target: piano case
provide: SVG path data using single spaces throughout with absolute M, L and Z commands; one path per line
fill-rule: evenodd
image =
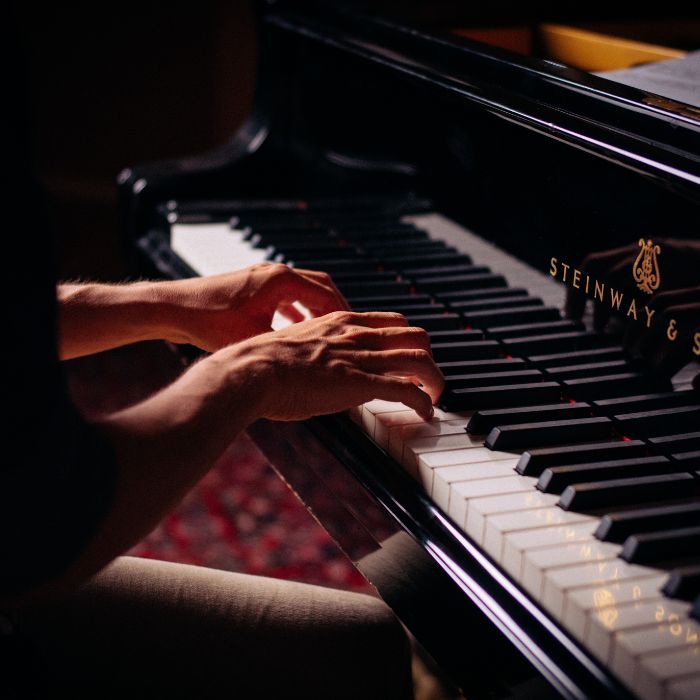
M 124 244 L 135 276 L 184 277 L 197 272 L 171 248 L 171 225 L 229 220 L 253 201 L 274 211 L 275 205 L 313 212 L 314 202 L 375 201 L 398 216 L 428 210 L 438 211 L 547 277 L 552 258 L 575 265 L 589 252 L 665 235 L 697 240 L 700 208 L 700 114 L 685 106 L 554 62 L 520 55 L 446 32 L 431 31 L 332 5 L 292 9 L 282 4 L 261 12 L 258 86 L 253 114 L 227 145 L 198 157 L 125 169 L 119 179 Z M 257 423 L 248 430 L 276 469 L 442 668 L 469 697 L 497 697 L 535 676 L 556 694 L 567 698 L 625 698 L 635 696 L 598 657 L 567 632 L 428 496 L 422 486 L 345 414 L 294 424 Z

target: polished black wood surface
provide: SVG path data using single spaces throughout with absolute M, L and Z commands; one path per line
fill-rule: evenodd
M 658 234 L 697 239 L 700 208 L 700 123 L 676 111 L 659 108 L 647 94 L 563 66 L 522 57 L 482 45 L 333 7 L 309 11 L 281 8 L 260 15 L 261 47 L 258 92 L 253 115 L 227 146 L 198 158 L 138 167 L 123 172 L 120 179 L 125 248 L 130 254 L 135 273 L 179 277 L 193 274 L 168 248 L 168 222 L 187 219 L 191 201 L 208 201 L 213 218 L 223 220 L 246 198 L 308 198 L 373 193 L 386 195 L 413 192 L 430 199 L 439 210 L 545 272 L 551 255 L 576 262 L 587 252 Z M 273 464 L 434 657 L 471 697 L 491 697 L 536 673 L 566 698 L 625 698 L 629 693 L 540 609 L 424 495 L 420 487 L 343 415 L 296 424 L 256 424 L 250 431 Z

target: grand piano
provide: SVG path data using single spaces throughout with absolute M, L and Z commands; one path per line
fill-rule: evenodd
M 531 697 L 668 699 L 700 698 L 700 396 L 692 386 L 699 346 L 700 109 L 539 56 L 529 56 L 464 37 L 466 33 L 335 3 L 278 3 L 261 8 L 257 96 L 252 115 L 227 145 L 198 157 L 129 168 L 119 178 L 124 243 L 134 274 L 172 278 L 215 273 L 269 259 L 330 272 L 355 310 L 397 310 L 430 332 L 433 352 L 448 382 L 434 419 L 426 424 L 401 404 L 373 401 L 342 414 L 296 423 L 257 422 L 248 431 L 280 474 L 412 632 L 422 647 L 469 698 Z M 682 318 L 651 302 L 660 293 L 684 289 Z M 655 362 L 630 350 L 629 334 L 656 342 L 662 360 Z M 498 22 L 487 10 L 451 21 L 452 29 Z M 567 294 L 580 313 L 563 314 Z

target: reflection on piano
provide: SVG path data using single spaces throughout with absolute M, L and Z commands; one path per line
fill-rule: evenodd
M 670 379 L 624 348 L 619 334 L 562 314 L 566 289 L 555 262 L 570 261 L 570 275 L 588 252 L 670 236 L 697 241 L 700 184 L 698 123 L 645 105 L 645 94 L 589 75 L 343 12 L 317 10 L 310 15 L 270 11 L 262 20 L 261 74 L 257 110 L 231 144 L 203 158 L 133 169 L 121 176 L 125 228 L 137 273 L 176 276 L 214 274 L 269 259 L 329 272 L 355 310 L 397 310 L 430 332 L 433 354 L 447 379 L 441 404 L 428 424 L 403 405 L 374 400 L 343 415 L 323 417 L 301 424 L 258 423 L 249 430 L 274 465 L 442 667 L 471 697 L 490 697 L 537 674 L 561 697 L 700 698 L 700 398 L 690 382 L 697 370 L 689 344 L 687 367 Z M 630 268 L 628 286 L 615 291 L 643 300 Z M 675 276 L 660 253 L 661 291 Z

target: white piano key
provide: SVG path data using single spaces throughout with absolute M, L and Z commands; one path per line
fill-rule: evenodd
M 649 575 L 645 577 L 619 581 L 614 581 L 595 586 L 568 591 L 563 620 L 567 629 L 580 639 L 584 639 L 589 622 L 589 615 L 607 607 L 659 598 L 660 590 L 668 577 L 666 573 L 662 574 L 654 570 L 649 570 Z
M 692 619 L 671 619 L 669 614 L 666 619 L 661 621 L 653 627 L 622 631 L 616 634 L 614 639 L 610 662 L 611 668 L 625 684 L 632 687 L 637 673 L 637 666 L 640 659 L 649 654 L 679 651 L 686 647 L 697 647 L 700 642 L 700 625 Z
M 673 682 L 700 675 L 700 646 L 686 646 L 680 650 L 664 653 L 648 655 L 639 659 L 637 674 L 635 678 L 634 690 L 645 700 L 664 700 L 666 688 Z
M 617 605 L 604 608 L 592 612 L 584 639 L 587 647 L 606 665 L 610 663 L 612 648 L 613 635 L 625 630 L 644 627 L 652 627 L 672 616 L 677 616 L 674 620 L 685 619 L 690 608 L 688 603 L 661 597 L 654 601 L 640 601 L 624 605 Z
M 504 568 L 519 580 L 521 576 L 524 553 L 529 550 L 559 546 L 570 543 L 593 541 L 593 534 L 598 524 L 596 519 L 590 518 L 589 520 L 566 525 L 561 525 L 550 527 L 540 527 L 530 530 L 523 530 L 509 533 L 501 541 L 501 548 L 497 555 Z M 484 546 L 490 544 L 485 537 Z
M 594 539 L 589 539 L 582 542 L 570 543 L 553 547 L 532 549 L 525 551 L 522 562 L 522 570 L 519 579 L 524 588 L 537 599 L 541 597 L 545 573 L 552 569 L 591 562 L 598 562 L 616 558 L 621 550 L 620 545 L 602 542 Z
M 422 455 L 431 453 L 484 447 L 483 439 L 479 438 L 475 439 L 464 431 L 457 433 L 445 434 L 414 439 L 405 443 L 401 462 L 410 472 L 417 473 L 418 469 L 418 460 Z
M 203 276 L 223 273 L 243 268 L 253 264 L 265 261 L 267 254 L 265 250 L 252 248 L 248 243 L 242 240 L 243 232 L 232 230 L 227 222 L 213 224 L 174 224 L 171 228 L 171 248 L 180 257 L 196 272 Z
M 600 586 L 621 581 L 637 581 L 659 573 L 657 569 L 627 563 L 619 558 L 617 559 L 560 568 L 546 572 L 541 601 L 545 608 L 557 619 L 564 619 L 566 599 L 572 590 L 579 588 Z
M 454 511 L 460 513 L 464 512 L 468 523 L 470 503 L 481 498 L 523 492 L 527 492 L 528 486 L 523 483 L 523 477 L 511 476 L 501 477 L 454 483 L 450 490 L 448 505 L 448 512 Z
M 464 432 L 468 419 L 446 420 L 434 418 L 428 423 L 423 422 L 397 423 L 388 427 L 388 451 L 398 462 L 402 460 L 404 443 L 413 439 L 438 435 L 456 434 Z
M 550 494 L 544 494 L 532 488 L 530 490 L 516 493 L 474 499 L 469 505 L 469 513 L 467 518 L 466 508 L 460 501 L 456 502 L 454 513 L 449 513 L 456 520 L 475 541 L 481 544 L 483 541 L 486 521 L 489 516 L 501 513 L 525 511 L 555 505 L 559 498 Z
M 513 476 L 517 458 L 480 462 L 464 465 L 442 467 L 432 470 L 433 477 L 431 490 L 429 492 L 434 501 L 446 511 L 448 510 L 450 489 L 453 484 L 458 482 L 507 476 Z
M 375 435 L 377 416 L 383 413 L 388 413 L 409 412 L 414 415 L 418 415 L 414 411 L 403 404 L 398 402 L 391 402 L 380 399 L 375 399 L 362 405 L 362 424 L 369 436 L 374 439 Z
M 503 556 L 504 538 L 511 533 L 548 527 L 593 521 L 591 516 L 565 511 L 557 507 L 547 507 L 512 513 L 510 512 L 492 516 L 487 519 L 483 543 L 484 548 L 490 553 L 493 558 L 500 562 Z
M 700 674 L 691 677 L 669 683 L 666 689 L 664 700 L 698 700 L 700 697 Z
M 419 457 L 418 462 L 419 479 L 430 492 L 433 487 L 433 470 L 440 467 L 469 464 L 487 461 L 496 461 L 513 458 L 510 453 L 491 450 L 485 447 L 471 447 L 473 448 L 425 453 Z
M 394 436 L 394 451 L 397 445 L 396 435 L 400 435 L 403 430 L 412 428 L 417 431 L 422 430 L 426 432 L 423 436 L 419 434 L 414 437 L 426 437 L 437 434 L 466 434 L 465 427 L 471 414 L 464 415 L 448 413 L 436 409 L 433 418 L 429 421 L 425 421 L 414 411 L 400 410 L 402 411 L 380 413 L 376 414 L 375 440 L 382 448 L 387 450 L 391 453 L 392 436 Z M 453 423 L 450 430 L 441 430 L 438 426 L 444 423 Z M 401 443 L 401 451 L 398 452 L 397 461 L 401 461 L 403 450 L 403 443 Z

